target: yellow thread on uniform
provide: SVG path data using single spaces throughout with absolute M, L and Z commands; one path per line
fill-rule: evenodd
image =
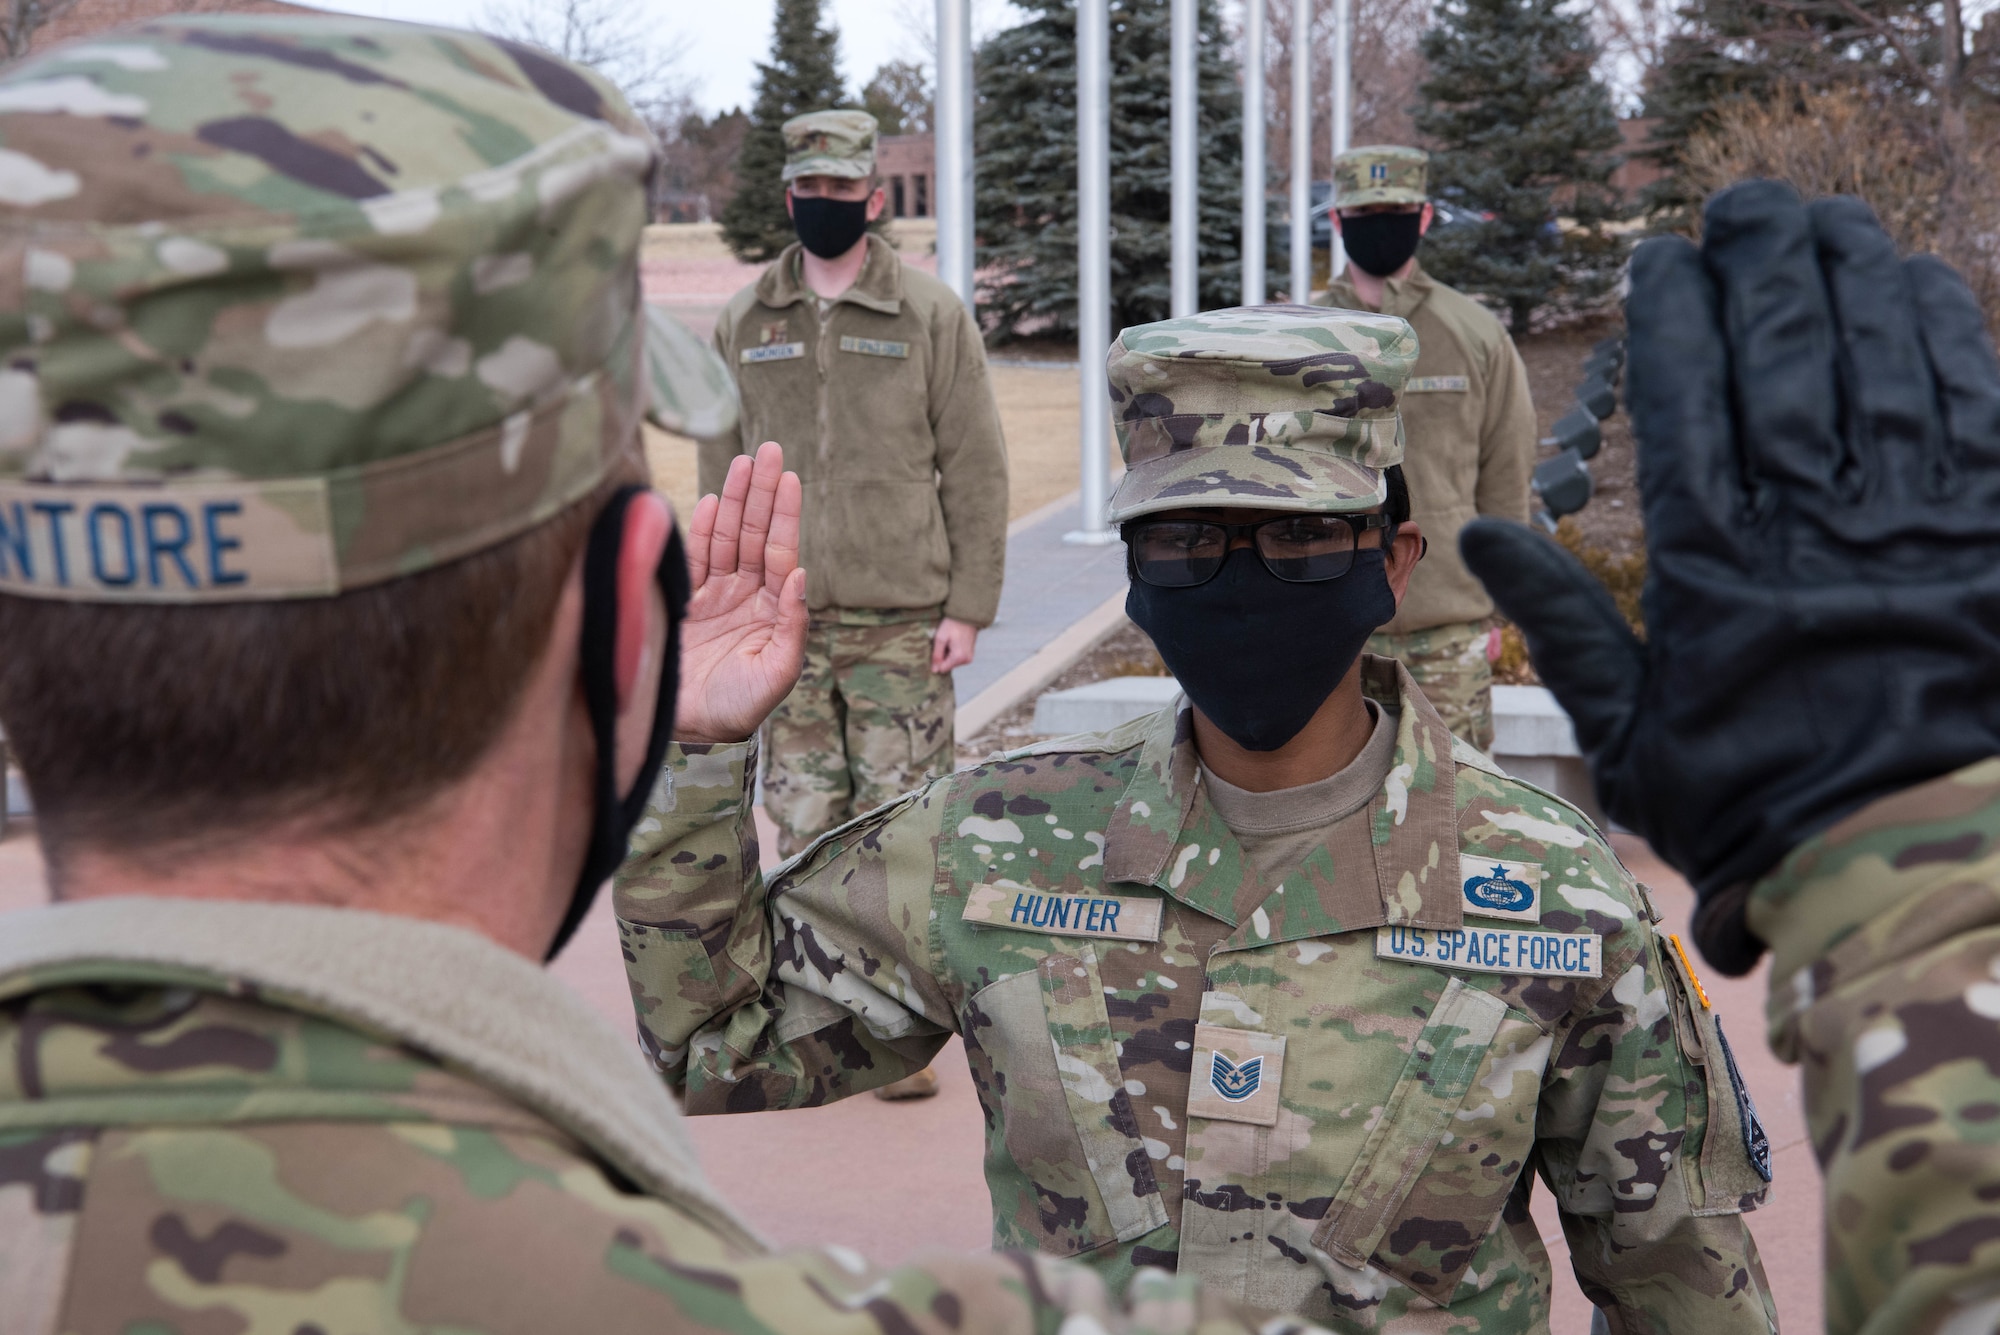
M 1679 936 L 1670 933 L 1669 938 L 1679 955 L 1685 974 L 1693 986 L 1704 1009 L 1712 1008 L 1710 999 L 1693 967 L 1690 959 Z

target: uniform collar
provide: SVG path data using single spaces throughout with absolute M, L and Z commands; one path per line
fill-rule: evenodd
M 863 238 L 869 250 L 857 282 L 835 299 L 833 304 L 850 303 L 887 315 L 900 314 L 903 292 L 902 263 L 894 247 L 877 234 L 869 233 Z M 758 280 L 756 291 L 758 303 L 771 308 L 780 308 L 804 301 L 818 301 L 817 295 L 803 283 L 801 268 L 802 243 L 795 242 L 786 247 Z
M 1424 270 L 1419 259 L 1408 278 L 1385 280 L 1383 304 L 1379 313 L 1406 319 L 1421 307 L 1435 288 L 1435 281 Z M 1328 296 L 1330 304 L 1349 309 L 1360 309 L 1360 299 L 1349 277 L 1343 277 L 1332 283 Z
M 753 1248 L 760 1244 L 702 1176 L 679 1109 L 638 1049 L 543 969 L 471 932 L 437 923 L 352 909 L 287 904 L 113 897 L 11 912 L 0 938 L 0 1003 L 47 988 L 95 983 L 141 983 L 248 997 L 276 1009 L 316 1017 L 402 1045 L 518 1105 L 581 1142 L 635 1183 Z
M 1105 879 L 1151 885 L 1188 907 L 1239 928 L 1244 945 L 1316 936 L 1386 924 L 1455 929 L 1462 924 L 1462 900 L 1458 887 L 1456 774 L 1451 734 L 1399 662 L 1364 654 L 1364 692 L 1398 710 L 1395 754 L 1388 778 L 1367 807 L 1335 825 L 1340 864 L 1349 866 L 1366 848 L 1375 867 L 1372 891 L 1349 885 L 1318 884 L 1309 876 L 1292 877 L 1282 889 L 1261 883 L 1241 846 L 1209 801 L 1201 783 L 1190 708 L 1184 697 L 1145 738 L 1131 779 L 1106 825 Z

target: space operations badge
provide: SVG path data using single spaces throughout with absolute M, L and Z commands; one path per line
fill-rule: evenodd
M 1192 1074 L 1186 1112 L 1192 1116 L 1267 1126 L 1277 1123 L 1286 1040 L 1285 1036 L 1198 1023 L 1194 1034 Z
M 1459 872 L 1463 894 L 1463 913 L 1470 915 L 1532 923 L 1540 922 L 1543 869 L 1537 864 L 1461 854 Z

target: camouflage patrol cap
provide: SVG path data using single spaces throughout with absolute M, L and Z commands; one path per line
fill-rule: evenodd
M 844 178 L 863 178 L 873 175 L 878 122 L 870 113 L 856 110 L 824 110 L 795 116 L 780 126 L 788 158 L 781 177 L 786 184 L 803 175 L 820 175 Z
M 1214 505 L 1309 511 L 1357 511 L 1381 504 L 1387 495 L 1382 470 L 1403 460 L 1404 443 L 1397 401 L 1419 350 L 1412 326 L 1399 317 L 1307 306 L 1276 305 L 1225 309 L 1125 329 L 1110 348 L 1107 368 L 1114 421 L 1127 469 L 1109 505 L 1110 523 L 1173 508 Z
M 589 494 L 636 446 L 642 412 L 688 431 L 712 431 L 734 420 L 726 370 L 641 300 L 637 254 L 656 149 L 643 124 L 599 76 L 531 48 L 467 33 L 336 17 L 202 17 L 153 22 L 56 48 L 0 75 L 0 593 L 101 602 L 188 602 L 329 596 L 435 566 L 511 539 Z
M 1401 146 L 1375 145 L 1351 149 L 1337 156 L 1334 163 L 1334 206 L 1336 210 L 1380 204 L 1420 204 L 1427 201 L 1428 154 L 1421 150 Z

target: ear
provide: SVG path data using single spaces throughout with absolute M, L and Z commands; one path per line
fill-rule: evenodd
M 879 184 L 871 193 L 868 199 L 866 214 L 867 220 L 872 223 L 880 218 L 886 206 L 886 191 Z
M 1434 208 L 1430 202 L 1424 202 L 1421 212 L 1419 232 L 1420 236 L 1428 233 L 1434 220 Z
M 1331 224 L 1336 234 L 1342 232 L 1341 215 L 1337 209 L 1329 209 L 1328 216 Z
M 641 677 L 659 603 L 655 593 L 657 573 L 673 523 L 668 505 L 660 494 L 650 491 L 634 498 L 625 511 L 623 538 L 617 564 L 617 629 L 614 656 L 614 674 L 619 709 L 622 715 L 633 706 L 634 689 Z
M 1413 519 L 1404 522 L 1398 526 L 1395 539 L 1385 558 L 1385 574 L 1399 609 L 1404 598 L 1412 575 L 1425 550 L 1426 542 L 1418 523 Z
M 793 196 L 791 187 L 788 184 L 785 189 L 785 205 L 788 217 L 794 217 Z

